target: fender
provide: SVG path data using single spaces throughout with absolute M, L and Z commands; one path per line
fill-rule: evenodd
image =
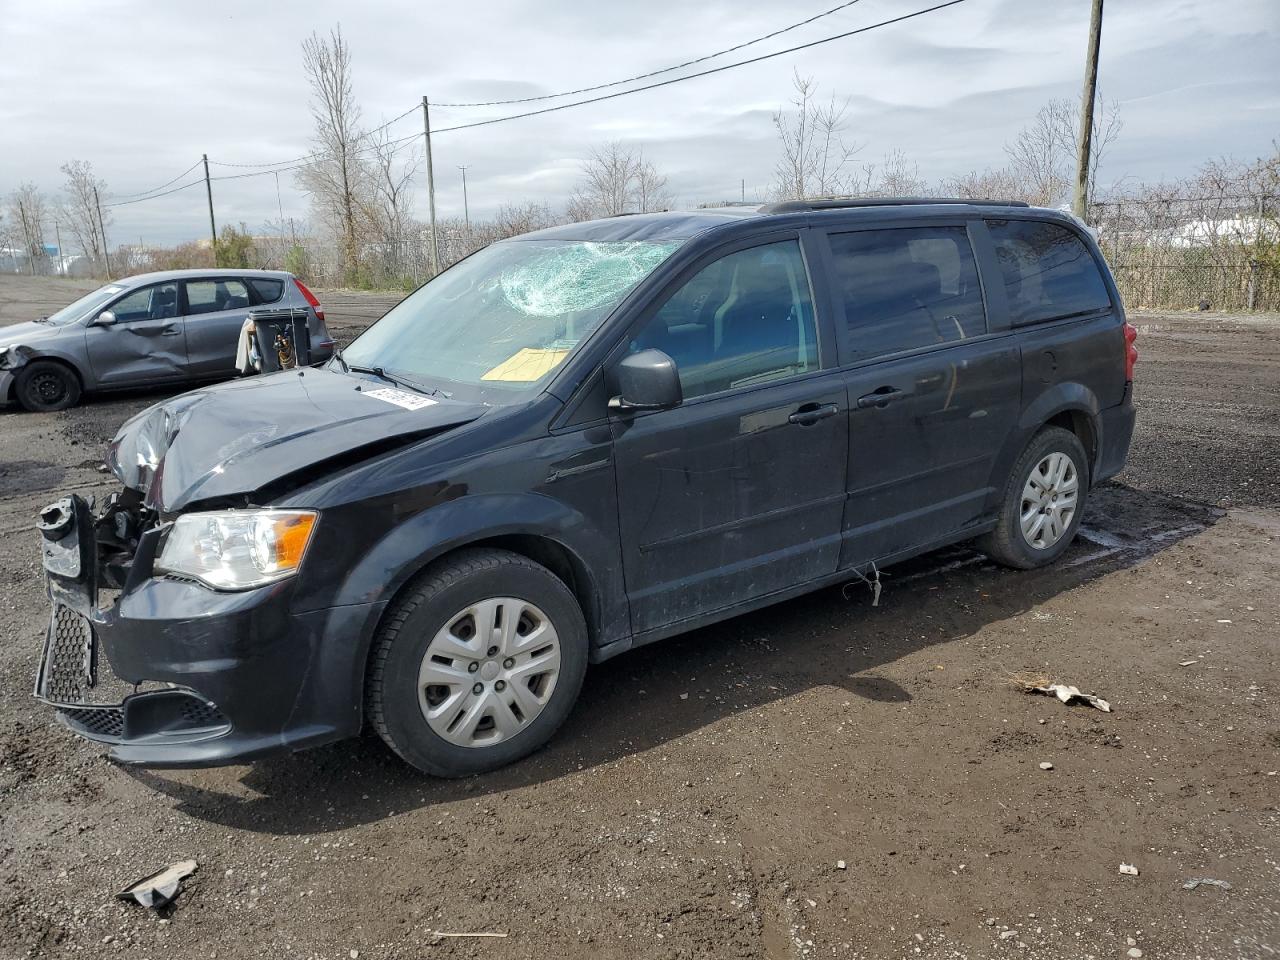
M 557 545 L 571 558 L 576 577 L 582 578 L 580 597 L 589 598 L 590 608 L 583 611 L 588 624 L 594 624 L 596 645 L 616 640 L 629 633 L 629 614 L 619 570 L 616 542 L 610 542 L 583 514 L 562 502 L 537 493 L 503 494 L 467 495 L 435 504 L 392 526 L 350 569 L 337 591 L 324 598 L 313 595 L 299 601 L 296 611 L 367 603 L 376 606 L 359 637 L 362 652 L 369 648 L 377 622 L 389 601 L 415 576 L 441 556 L 468 545 L 506 536 L 538 537 Z
M 61 362 L 71 368 L 78 376 L 82 385 L 86 390 L 91 389 L 96 380 L 81 367 L 73 354 L 53 346 L 29 347 L 20 341 L 9 345 L 0 362 L 0 371 L 12 374 L 15 378 L 27 364 L 40 360 L 52 360 Z
M 1096 456 L 1096 452 L 1102 449 L 1102 433 L 1099 401 L 1093 391 L 1078 382 L 1064 382 L 1050 385 L 1024 407 L 1017 423 L 1009 434 L 993 464 L 989 485 L 992 491 L 986 512 L 998 511 L 1009 472 L 1017 458 L 1037 431 L 1049 420 L 1061 413 L 1080 413 L 1087 417 L 1094 434 L 1094 450 L 1088 451 L 1089 443 L 1082 440 L 1090 456 Z

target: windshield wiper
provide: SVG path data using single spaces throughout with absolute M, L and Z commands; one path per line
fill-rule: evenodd
M 389 383 L 428 395 L 435 395 L 439 392 L 430 387 L 388 374 L 382 366 L 369 366 L 348 364 L 344 359 L 342 362 L 345 369 L 350 372 L 371 374 Z

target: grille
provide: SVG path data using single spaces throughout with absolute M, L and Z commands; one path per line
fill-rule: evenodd
M 227 723 L 226 718 L 218 708 L 212 704 L 192 699 L 183 704 L 182 713 L 183 720 L 191 728 L 198 728 L 222 726 Z
M 94 736 L 118 738 L 124 735 L 124 710 L 118 706 L 112 707 L 89 707 L 61 708 L 60 712 L 72 726 Z
M 95 683 L 96 659 L 91 625 L 87 619 L 64 605 L 56 604 L 54 608 L 46 657 L 42 695 L 51 701 L 73 703 L 83 699 L 86 689 Z

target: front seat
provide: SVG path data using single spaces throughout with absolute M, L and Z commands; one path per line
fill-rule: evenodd
M 153 306 L 153 317 L 157 319 L 167 319 L 177 317 L 176 289 L 171 287 L 160 287 L 155 292 Z
M 800 323 L 794 312 L 794 299 L 788 276 L 784 268 L 762 264 L 741 264 L 734 279 L 732 296 L 717 318 L 719 342 L 714 353 L 722 359 L 723 389 L 731 386 L 738 379 L 795 365 L 800 361 Z

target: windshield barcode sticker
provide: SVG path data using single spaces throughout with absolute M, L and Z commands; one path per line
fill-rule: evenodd
M 376 398 L 409 410 L 417 410 L 437 403 L 437 401 L 429 397 L 410 393 L 390 388 L 378 388 L 380 389 L 362 391 L 365 395 Z

